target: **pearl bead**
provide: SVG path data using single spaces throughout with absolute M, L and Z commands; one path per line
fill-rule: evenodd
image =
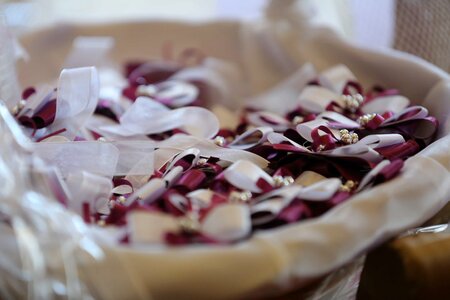
M 12 115 L 17 115 L 20 111 L 19 107 L 17 106 L 19 105 L 14 105 L 16 106 L 12 107 L 11 112 Z
M 292 121 L 293 124 L 295 125 L 299 124 L 303 122 L 304 118 L 300 116 L 295 116 Z
M 315 151 L 319 152 L 324 150 L 325 148 L 325 146 L 321 144 L 317 147 L 317 150 Z
M 25 101 L 27 100 L 23 100 L 23 99 L 19 101 L 18 106 L 19 110 L 22 110 L 25 106 L 27 102 Z
M 203 166 L 207 163 L 207 159 L 205 158 L 200 158 L 199 160 L 198 158 L 197 165 L 199 166 Z
M 119 196 L 117 199 L 117 201 L 121 203 L 122 204 L 123 204 L 127 201 L 126 197 L 122 196 Z
M 225 138 L 221 136 L 216 136 L 214 140 L 214 143 L 219 146 L 221 147 L 225 145 Z
M 97 141 L 102 142 L 106 142 L 107 140 L 107 139 L 103 137 L 99 137 L 97 140 Z
M 274 185 L 277 187 L 287 186 L 293 183 L 294 183 L 294 178 L 291 176 L 284 176 L 284 177 L 279 175 L 275 175 L 273 178 L 274 182 Z
M 101 219 L 97 221 L 97 223 L 98 225 L 103 227 L 103 226 L 107 225 L 106 224 L 105 220 Z
M 276 187 L 279 187 L 283 185 L 283 180 L 284 180 L 283 176 L 278 175 L 274 175 L 276 176 L 273 176 L 274 184 Z
M 362 95 L 358 93 L 354 95 L 353 94 L 353 98 L 360 104 L 362 104 L 364 102 L 364 98 L 363 95 Z
M 115 207 L 116 203 L 116 201 L 114 200 L 110 200 L 108 203 L 108 207 L 111 209 Z
M 252 197 L 252 193 L 248 191 L 238 192 L 239 191 L 234 191 L 230 193 L 229 200 L 232 202 L 245 202 L 249 201 Z
M 286 186 L 294 183 L 294 178 L 291 176 L 285 176 L 283 180 L 283 184 Z

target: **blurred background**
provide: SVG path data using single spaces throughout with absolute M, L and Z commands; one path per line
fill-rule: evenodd
M 450 16 L 450 0 L 349 0 L 298 0 L 315 23 L 331 27 L 341 34 L 364 47 L 375 48 L 393 47 L 422 57 L 445 70 L 450 71 Z M 250 20 L 259 18 L 270 0 L 126 0 L 32 0 L 12 1 L 0 0 L 1 10 L 6 17 L 7 23 L 19 34 L 30 30 L 60 22 L 103 22 L 136 19 L 166 19 L 199 22 L 214 19 L 233 19 Z M 295 0 L 271 0 L 292 2 Z

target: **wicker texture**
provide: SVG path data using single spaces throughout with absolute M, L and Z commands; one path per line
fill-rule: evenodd
M 398 0 L 396 8 L 396 28 L 394 48 L 419 56 L 427 60 L 448 72 L 450 71 L 450 41 L 449 37 L 450 29 L 450 1 L 446 0 Z

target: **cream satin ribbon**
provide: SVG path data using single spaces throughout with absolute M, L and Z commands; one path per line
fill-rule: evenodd
M 229 242 L 241 239 L 249 235 L 251 231 L 250 212 L 248 206 L 243 204 L 229 203 L 217 205 L 200 223 L 199 232 L 222 242 Z M 153 243 L 164 244 L 164 235 L 169 232 L 174 233 L 180 233 L 182 229 L 181 223 L 182 219 L 167 214 L 138 211 L 133 211 L 127 217 L 130 230 L 130 242 L 134 244 L 149 243 Z

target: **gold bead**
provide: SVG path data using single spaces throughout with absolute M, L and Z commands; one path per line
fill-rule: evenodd
M 101 219 L 97 221 L 97 225 L 102 226 L 102 227 L 106 225 L 106 224 L 105 220 Z
M 179 225 L 184 232 L 194 233 L 199 231 L 201 228 L 200 224 L 197 218 L 196 218 L 192 215 L 189 214 L 184 217 L 178 219 L 178 221 Z
M 205 158 L 200 158 L 199 160 L 198 158 L 197 165 L 199 166 L 203 166 L 207 163 L 207 159 Z
M 349 187 L 345 185 L 341 185 L 340 187 L 340 191 L 345 192 L 350 192 L 350 188 Z
M 355 187 L 356 184 L 355 183 L 353 180 L 347 180 L 345 184 L 345 185 L 351 189 Z
M 294 183 L 294 178 L 291 176 L 285 176 L 283 180 L 283 185 L 286 186 L 290 185 Z
M 352 180 L 348 180 L 344 183 L 346 184 L 341 185 L 340 190 L 344 192 L 350 192 L 357 186 L 357 182 L 356 182 Z
M 369 113 L 371 114 L 366 114 L 358 118 L 358 120 L 357 120 L 359 124 L 363 126 L 367 125 L 367 123 L 373 119 L 376 115 L 375 113 Z
M 278 187 L 287 186 L 293 183 L 294 183 L 294 178 L 291 176 L 284 176 L 276 175 L 274 176 L 273 177 L 275 187 Z
M 20 111 L 19 107 L 17 106 L 19 105 L 16 105 L 12 107 L 11 112 L 12 115 L 17 115 Z
M 274 184 L 276 187 L 279 187 L 283 185 L 283 180 L 284 180 L 283 176 L 278 175 L 274 175 L 276 176 L 273 176 Z
M 346 129 L 342 129 L 339 131 L 340 135 L 349 134 L 349 131 Z
M 351 143 L 353 144 L 359 141 L 359 137 L 356 133 L 352 133 L 351 136 Z

